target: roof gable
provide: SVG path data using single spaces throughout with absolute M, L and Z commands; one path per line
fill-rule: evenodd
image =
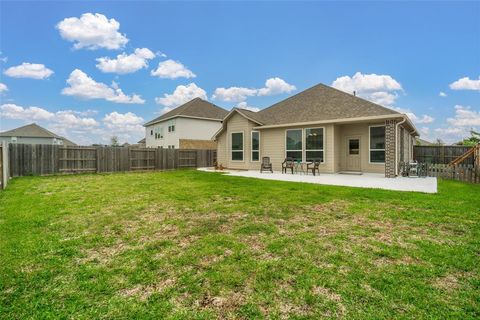
M 30 124 L 7 131 L 0 133 L 0 136 L 4 136 L 11 137 L 11 136 L 18 137 L 29 137 L 50 138 L 54 138 L 63 139 L 62 137 L 57 135 L 42 127 L 41 127 L 35 123 Z
M 174 117 L 182 117 L 180 116 L 197 118 L 214 119 L 220 121 L 229 113 L 224 109 L 200 98 L 196 98 L 162 115 L 144 124 L 146 126 Z

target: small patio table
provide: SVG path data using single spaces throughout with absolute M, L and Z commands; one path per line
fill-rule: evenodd
M 307 174 L 307 164 L 310 162 L 295 162 L 295 166 L 294 169 L 295 173 L 301 173 L 305 175 Z

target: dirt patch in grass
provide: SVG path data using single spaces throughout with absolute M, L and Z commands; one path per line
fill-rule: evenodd
M 166 279 L 155 284 L 145 285 L 138 285 L 134 287 L 130 288 L 123 289 L 119 291 L 119 295 L 125 298 L 136 298 L 142 301 L 147 300 L 152 294 L 161 292 L 165 290 L 174 286 L 176 282 L 175 279 Z
M 455 291 L 461 287 L 462 281 L 473 276 L 473 274 L 468 272 L 457 272 L 453 273 L 450 273 L 443 276 L 437 278 L 432 281 L 432 286 L 438 289 L 449 292 Z
M 324 213 L 341 213 L 346 212 L 351 205 L 351 203 L 347 201 L 343 200 L 337 200 L 328 202 L 325 203 L 317 204 L 312 207 L 313 212 Z

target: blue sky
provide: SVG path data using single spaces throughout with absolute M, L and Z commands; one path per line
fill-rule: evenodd
M 480 129 L 480 2 L 299 2 L 292 3 L 254 2 L 102 2 L 2 2 L 0 16 L 1 85 L 0 132 L 31 122 L 36 122 L 79 143 L 106 143 L 113 134 L 119 136 L 121 141 L 133 142 L 144 136 L 141 124 L 195 96 L 203 97 L 227 109 L 236 106 L 261 109 L 318 83 L 325 83 L 349 92 L 355 90 L 362 96 L 375 102 L 409 113 L 425 138 L 453 142 L 468 134 L 470 128 Z

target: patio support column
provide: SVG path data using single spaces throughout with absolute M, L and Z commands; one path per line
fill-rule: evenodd
M 385 125 L 385 177 L 390 178 L 396 177 L 395 167 L 396 155 L 395 157 L 396 147 L 396 120 L 386 120 Z

